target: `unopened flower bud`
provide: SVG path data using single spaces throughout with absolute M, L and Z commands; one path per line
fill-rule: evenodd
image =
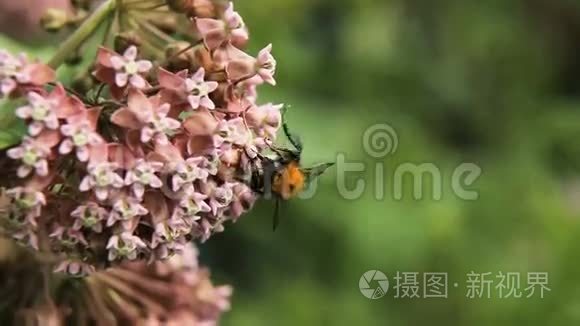
M 191 46 L 190 43 L 181 41 L 182 42 L 175 42 L 168 45 L 165 50 L 165 55 L 171 69 L 179 70 L 184 69 L 191 69 L 196 61 L 195 56 L 194 50 Z
M 72 66 L 80 64 L 82 61 L 82 50 L 80 47 L 73 52 L 65 59 L 65 63 Z
M 151 23 L 163 32 L 169 35 L 172 35 L 176 33 L 178 24 L 182 22 L 178 18 L 178 16 L 174 15 L 160 15 L 151 18 Z
M 82 94 L 84 94 L 88 92 L 94 85 L 94 79 L 89 75 L 85 74 L 73 80 L 72 87 L 74 90 Z
M 188 12 L 189 15 L 200 18 L 212 18 L 217 16 L 217 10 L 216 6 L 212 0 L 193 0 L 192 10 Z
M 63 10 L 61 9 L 49 8 L 41 18 L 40 23 L 43 29 L 49 32 L 57 32 L 61 30 L 65 26 L 69 23 L 69 15 Z
M 91 0 L 72 0 L 71 3 L 74 8 L 79 9 L 89 9 L 91 4 Z
M 193 5 L 193 0 L 167 0 L 166 2 L 169 7 L 173 10 L 177 12 L 182 13 L 188 12 Z
M 142 42 L 140 37 L 133 31 L 127 31 L 116 35 L 114 42 L 114 48 L 116 52 L 122 53 L 126 50 L 131 46 L 135 46 L 138 48 L 141 46 Z

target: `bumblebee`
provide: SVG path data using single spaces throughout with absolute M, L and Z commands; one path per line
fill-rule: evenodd
M 300 163 L 303 146 L 299 137 L 295 134 L 291 133 L 284 118 L 285 114 L 283 113 L 282 123 L 283 131 L 293 148 L 283 148 L 273 145 L 269 145 L 270 149 L 274 154 L 273 157 L 258 154 L 254 160 L 260 160 L 259 164 L 255 164 L 250 174 L 249 186 L 256 193 L 267 199 L 273 198 L 275 201 L 275 206 L 273 222 L 273 230 L 276 230 L 279 223 L 279 212 L 281 201 L 286 201 L 300 194 L 312 181 L 323 173 L 334 164 L 334 162 L 324 163 L 307 168 L 303 168 Z

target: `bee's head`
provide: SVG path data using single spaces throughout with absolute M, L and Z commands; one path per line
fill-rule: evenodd
M 273 185 L 273 191 L 281 197 L 282 199 L 287 200 L 296 196 L 304 189 L 306 177 L 304 173 L 301 169 L 297 161 L 291 161 L 282 169 L 274 176 Z

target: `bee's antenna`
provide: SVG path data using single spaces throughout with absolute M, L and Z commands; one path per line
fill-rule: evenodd
M 290 106 L 285 106 L 281 109 L 282 113 L 282 126 L 285 134 L 288 139 L 298 152 L 301 153 L 303 148 L 302 143 L 299 137 L 291 132 L 290 131 L 288 126 L 286 122 L 285 116 L 287 111 Z

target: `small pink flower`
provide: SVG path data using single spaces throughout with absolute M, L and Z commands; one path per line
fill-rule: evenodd
M 32 230 L 28 229 L 24 229 L 22 230 L 21 230 L 11 234 L 12 238 L 16 240 L 20 243 L 27 246 L 32 248 L 38 251 L 39 249 L 38 242 L 38 236 L 36 232 Z
M 211 210 L 210 206 L 204 201 L 208 197 L 205 195 L 197 192 L 193 192 L 186 195 L 180 200 L 179 204 L 180 210 L 178 208 L 178 215 L 183 218 L 187 218 L 189 220 L 197 220 L 198 213 L 210 212 Z
M 205 72 L 204 68 L 201 68 L 190 78 L 185 79 L 186 89 L 189 94 L 188 101 L 192 108 L 193 109 L 197 109 L 201 106 L 211 110 L 215 109 L 215 105 L 211 99 L 209 98 L 209 94 L 216 90 L 218 86 L 218 83 L 214 81 L 204 81 Z
M 147 60 L 136 60 L 138 53 L 137 47 L 131 46 L 124 52 L 123 56 L 117 55 L 111 56 L 110 60 L 112 67 L 116 70 L 115 77 L 115 82 L 118 87 L 125 87 L 128 83 L 136 89 L 143 89 L 149 86 L 146 80 L 142 76 L 141 74 L 147 73 L 153 66 L 151 62 Z
M 223 15 L 223 19 L 219 20 L 208 18 L 198 18 L 195 20 L 196 26 L 204 41 L 208 49 L 212 50 L 217 48 L 228 40 L 237 46 L 243 46 L 247 42 L 249 37 L 247 29 L 242 18 L 238 13 L 234 11 L 234 7 L 233 2 L 230 2 Z
M 219 187 L 214 181 L 209 181 L 203 185 L 203 192 L 208 198 L 210 208 L 213 216 L 218 216 L 218 211 L 223 208 L 227 207 L 233 200 L 233 189 L 234 183 L 225 183 Z
M 32 138 L 25 136 L 21 145 L 12 149 L 8 150 L 7 155 L 11 158 L 21 160 L 22 164 L 18 169 L 17 172 L 18 177 L 23 178 L 29 175 L 33 170 L 40 176 L 47 176 L 49 172 L 47 158 L 51 152 L 50 148 Z
M 102 201 L 106 200 L 109 196 L 110 190 L 122 188 L 124 184 L 123 180 L 120 175 L 115 172 L 119 166 L 116 163 L 106 162 L 90 163 L 88 167 L 88 174 L 82 180 L 78 189 L 83 192 L 93 189 L 98 199 Z
M 281 110 L 284 106 L 283 104 L 275 105 L 270 103 L 260 106 L 254 106 L 246 112 L 246 120 L 248 124 L 259 137 L 267 137 L 272 140 L 276 138 L 277 132 L 281 125 L 282 119 L 281 114 Z
M 187 77 L 187 73 L 183 71 L 176 74 L 170 72 L 163 69 L 159 70 L 158 78 L 161 87 L 175 97 L 180 101 L 187 101 L 192 109 L 195 110 L 204 107 L 210 110 L 215 110 L 215 105 L 208 95 L 213 92 L 218 88 L 219 84 L 214 81 L 205 81 L 205 68 L 200 68 L 197 72 L 190 77 Z
M 59 148 L 59 152 L 62 154 L 68 154 L 76 147 L 76 155 L 80 162 L 84 162 L 88 161 L 90 156 L 90 147 L 103 143 L 103 139 L 101 137 L 96 131 L 96 125 L 100 109 L 91 109 L 89 110 L 83 110 L 82 112 L 67 119 L 68 123 L 60 128 L 62 134 L 67 137 L 62 142 Z
M 18 224 L 13 226 L 27 229 L 36 227 L 37 225 L 36 219 L 41 216 L 42 207 L 46 205 L 46 197 L 42 192 L 26 187 L 17 187 L 6 190 L 6 195 L 10 200 L 9 213 L 8 215 L 13 223 Z
M 273 76 L 276 70 L 276 65 L 277 63 L 275 59 L 271 54 L 272 44 L 270 44 L 260 51 L 257 58 L 256 63 L 257 74 L 263 79 L 263 81 L 274 86 L 277 84 Z
M 243 118 L 239 117 L 231 120 L 221 120 L 217 128 L 216 134 L 214 136 L 214 144 L 218 147 L 225 143 L 229 143 L 238 145 L 243 146 L 249 143 L 252 136 L 245 124 Z
M 58 117 L 55 113 L 55 110 L 59 104 L 59 100 L 54 98 L 46 98 L 35 92 L 29 92 L 27 96 L 29 105 L 17 108 L 16 111 L 16 115 L 22 119 L 32 119 L 28 129 L 30 135 L 35 136 L 39 134 L 45 127 L 53 130 L 59 127 Z
M 3 50 L 0 50 L 0 98 L 14 95 L 18 90 L 24 90 L 29 86 L 36 87 L 41 86 L 54 80 L 55 78 L 55 72 L 49 66 L 39 63 L 29 62 L 24 54 L 15 56 Z M 22 85 L 23 89 L 19 89 Z
M 146 79 L 142 76 L 152 68 L 152 62 L 145 60 L 137 60 L 137 48 L 131 45 L 122 56 L 104 47 L 100 47 L 97 53 L 96 68 L 93 75 L 96 79 L 108 85 L 110 88 L 112 96 L 116 99 L 122 99 L 125 95 L 125 90 L 130 87 L 136 89 L 144 89 L 150 86 Z
M 155 174 L 163 169 L 163 163 L 157 162 L 148 162 L 142 159 L 138 159 L 132 169 L 128 171 L 125 177 L 125 185 L 132 186 L 132 191 L 136 198 L 142 199 L 146 186 L 149 186 L 153 188 L 161 188 L 163 184 L 160 178 Z
M 243 183 L 237 182 L 233 187 L 233 199 L 230 205 L 229 210 L 230 215 L 234 218 L 238 218 L 252 207 L 257 198 L 255 194 L 250 187 Z
M 143 240 L 137 236 L 134 235 L 129 232 L 124 232 L 112 236 L 109 240 L 106 247 L 109 251 L 108 258 L 109 261 L 113 261 L 119 259 L 124 259 L 135 260 L 139 252 L 143 251 L 147 246 Z
M 48 237 L 58 240 L 59 244 L 65 247 L 72 248 L 80 244 L 81 244 L 87 247 L 88 243 L 81 231 L 59 225 L 57 224 L 54 228 L 52 233 Z
M 89 275 L 95 272 L 95 267 L 82 261 L 78 260 L 67 259 L 67 260 L 62 261 L 54 268 L 53 272 L 58 273 L 65 273 L 71 276 L 82 277 Z
M 88 202 L 83 205 L 78 206 L 70 215 L 76 219 L 73 225 L 73 229 L 76 230 L 86 229 L 91 230 L 97 233 L 101 233 L 103 226 L 102 227 L 103 222 L 106 218 L 107 214 L 107 210 L 94 202 Z
M 206 181 L 210 173 L 200 165 L 205 162 L 203 157 L 193 157 L 184 161 L 178 162 L 175 167 L 175 173 L 172 178 L 172 189 L 174 192 L 183 191 L 189 193 L 193 191 L 193 182 L 197 180 Z
M 132 225 L 133 220 L 137 217 L 147 215 L 148 211 L 145 207 L 141 205 L 139 199 L 133 197 L 127 196 L 121 196 L 113 203 L 113 208 L 110 213 L 107 222 L 107 226 L 111 226 L 118 222 L 122 222 L 124 229 L 129 229 Z
M 170 105 L 167 103 L 160 103 L 161 100 L 159 96 L 148 98 L 140 91 L 133 90 L 129 92 L 128 106 L 115 111 L 111 118 L 112 122 L 122 127 L 141 130 L 140 137 L 141 142 L 147 143 L 153 139 L 157 143 L 164 145 L 169 143 L 168 136 L 172 136 L 182 127 L 179 121 L 167 116 L 170 110 Z
M 156 249 L 158 259 L 164 259 L 176 253 L 182 252 L 188 242 L 186 237 L 191 231 L 191 226 L 188 226 L 185 222 L 178 220 L 169 220 L 165 222 L 159 223 L 155 226 L 155 230 L 151 242 L 151 248 Z

